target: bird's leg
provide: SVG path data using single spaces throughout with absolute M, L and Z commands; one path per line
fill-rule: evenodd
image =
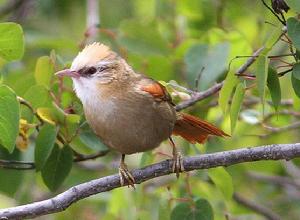
M 183 159 L 182 155 L 177 149 L 174 142 L 171 137 L 169 137 L 170 143 L 173 149 L 172 153 L 173 155 L 173 162 L 172 169 L 174 173 L 176 173 L 177 178 L 179 177 L 179 173 L 184 171 Z
M 126 180 L 131 187 L 135 188 L 134 183 L 135 185 L 135 180 L 131 173 L 129 171 L 126 164 L 125 163 L 125 154 L 122 154 L 121 162 L 120 163 L 119 168 L 120 182 L 121 186 L 124 186 L 124 180 Z

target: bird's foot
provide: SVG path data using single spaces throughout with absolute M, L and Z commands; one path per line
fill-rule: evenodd
M 130 186 L 135 189 L 135 180 L 134 178 L 128 169 L 126 164 L 125 163 L 121 163 L 119 167 L 119 171 L 120 181 L 121 186 L 124 186 L 125 184 L 125 179 L 128 184 L 128 188 Z
M 176 177 L 179 178 L 179 176 L 180 172 L 184 172 L 185 171 L 183 163 L 183 157 L 181 153 L 176 151 L 173 155 L 173 161 L 172 170 L 175 174 L 176 172 Z

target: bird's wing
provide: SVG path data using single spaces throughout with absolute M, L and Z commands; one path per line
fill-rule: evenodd
M 143 92 L 147 92 L 149 94 L 153 96 L 153 98 L 154 98 L 159 101 L 167 101 L 173 105 L 171 96 L 170 95 L 164 86 L 158 82 L 150 79 L 145 82 L 145 80 L 140 87 L 140 88 Z

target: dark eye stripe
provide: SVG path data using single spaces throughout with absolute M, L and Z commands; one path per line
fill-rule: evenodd
M 94 74 L 97 70 L 95 67 L 89 67 L 87 68 L 81 68 L 83 69 L 79 70 L 79 74 L 85 76 Z

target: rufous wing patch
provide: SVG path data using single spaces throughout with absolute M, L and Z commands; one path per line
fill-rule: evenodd
M 166 92 L 164 87 L 160 84 L 156 82 L 146 85 L 142 86 L 141 89 L 142 91 L 147 92 L 153 96 L 153 97 L 158 98 L 162 98 L 166 96 Z

